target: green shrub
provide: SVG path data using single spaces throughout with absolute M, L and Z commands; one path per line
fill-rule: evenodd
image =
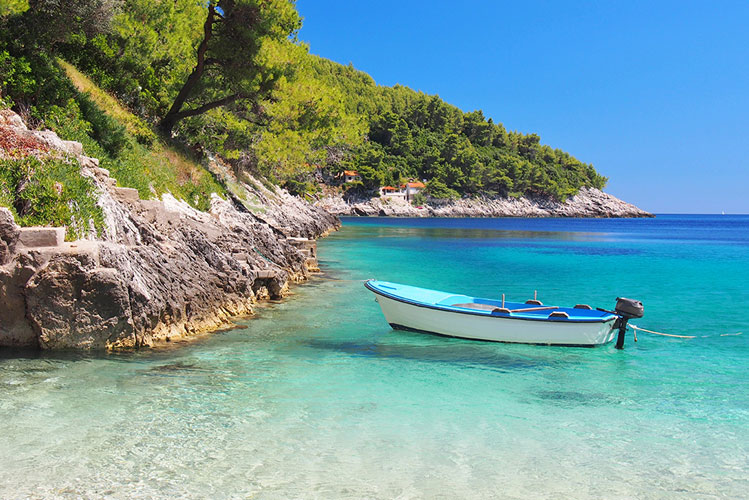
M 316 183 L 308 179 L 296 179 L 292 178 L 285 181 L 282 186 L 293 195 L 302 196 L 314 194 L 320 191 L 319 185 Z
M 354 191 L 359 192 L 365 192 L 365 186 L 363 182 L 358 180 L 354 181 L 348 182 L 343 185 L 343 190 L 346 192 Z
M 6 49 L 0 52 L 0 94 L 9 95 L 27 94 L 35 86 L 36 82 L 33 76 L 30 63 L 24 57 L 18 58 L 12 57 Z
M 109 155 L 117 157 L 128 144 L 128 138 L 126 128 L 102 111 L 85 93 L 78 96 L 78 102 L 83 116 L 92 126 L 91 134 L 93 139 L 99 143 Z
M 92 231 L 98 235 L 104 228 L 102 209 L 96 204 L 97 197 L 94 183 L 91 179 L 81 176 L 79 162 L 67 159 L 46 159 L 42 161 L 33 156 L 29 156 L 22 159 L 0 160 L 0 204 L 8 207 L 13 211 L 17 221 L 22 226 L 44 225 L 49 226 L 67 226 L 67 239 L 71 240 L 85 236 Z
M 82 118 L 80 108 L 75 99 L 71 98 L 60 105 L 54 105 L 48 106 L 43 113 L 38 109 L 34 109 L 32 112 L 33 117 L 41 123 L 43 127 L 53 129 L 62 139 L 78 141 L 82 143 L 88 155 L 93 156 L 97 154 L 103 154 L 104 150 L 96 142 L 91 136 L 92 130 L 92 125 Z
M 460 197 L 459 193 L 453 189 L 447 187 L 444 183 L 437 179 L 432 179 L 434 180 L 429 181 L 426 188 L 426 192 L 431 198 L 440 199 L 456 199 Z
M 0 3 L 0 17 L 8 17 L 12 15 L 20 14 L 29 8 L 28 0 L 2 0 Z

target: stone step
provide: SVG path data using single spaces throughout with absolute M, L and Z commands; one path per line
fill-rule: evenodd
M 163 202 L 159 200 L 140 200 L 141 206 L 144 208 L 145 214 L 148 220 L 153 223 L 158 222 L 158 223 L 176 225 L 180 223 L 181 216 L 179 212 L 172 211 L 168 210 Z
M 234 253 L 233 252 L 232 257 L 238 261 L 243 262 L 247 262 L 249 259 L 249 255 L 246 253 Z
M 298 248 L 307 248 L 307 249 L 311 248 L 316 247 L 316 241 L 311 239 L 303 238 L 287 238 L 287 242 L 294 246 Z
M 136 201 L 140 200 L 139 194 L 137 189 L 124 187 L 115 187 L 114 190 L 117 196 L 124 200 L 132 201 Z
M 66 230 L 64 227 L 25 227 L 20 229 L 19 242 L 26 247 L 56 247 L 62 245 L 64 242 Z
M 270 279 L 275 278 L 279 275 L 278 274 L 275 270 L 270 269 L 266 270 L 260 270 L 256 271 L 256 278 L 259 279 Z
M 141 200 L 141 204 L 144 209 L 151 211 L 151 210 L 156 211 L 161 211 L 165 210 L 163 201 L 158 200 Z

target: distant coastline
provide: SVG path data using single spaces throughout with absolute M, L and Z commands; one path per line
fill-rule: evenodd
M 550 198 L 540 197 L 478 197 L 455 200 L 428 200 L 424 205 L 416 206 L 402 199 L 384 197 L 362 198 L 346 198 L 340 195 L 332 194 L 324 197 L 314 204 L 335 216 L 377 216 L 400 217 L 557 217 L 584 218 L 651 218 L 656 216 L 596 188 L 581 188 L 577 194 L 562 202 Z

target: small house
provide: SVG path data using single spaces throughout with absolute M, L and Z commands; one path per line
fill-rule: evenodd
M 418 181 L 411 181 L 401 186 L 405 192 L 407 200 L 410 200 L 414 195 L 418 193 L 426 187 L 422 182 Z
M 347 183 L 361 181 L 361 177 L 358 173 L 357 171 L 345 170 L 344 173 L 344 181 Z

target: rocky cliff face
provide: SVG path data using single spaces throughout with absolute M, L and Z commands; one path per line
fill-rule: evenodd
M 37 346 L 44 349 L 114 348 L 147 346 L 216 328 L 227 322 L 232 316 L 250 314 L 256 299 L 283 297 L 290 283 L 306 280 L 310 269 L 315 267 L 314 247 L 309 240 L 339 227 L 337 219 L 320 209 L 312 207 L 280 190 L 247 186 L 247 197 L 262 203 L 262 211 L 252 212 L 240 204 L 214 195 L 209 212 L 201 212 L 166 194 L 161 200 L 140 200 L 136 190 L 115 187 L 116 182 L 94 159 L 83 156 L 80 144 L 63 141 L 48 131 L 29 131 L 17 116 L 4 112 L 0 125 L 0 133 L 42 142 L 49 150 L 78 157 L 83 173 L 96 183 L 107 226 L 105 233 L 95 238 L 63 243 L 60 231 L 50 228 L 18 228 L 8 210 L 0 207 L 0 346 Z
M 415 207 L 401 198 L 387 197 L 348 201 L 339 196 L 328 196 L 318 201 L 316 205 L 335 215 L 390 216 L 415 217 L 653 217 L 653 215 L 600 190 L 592 188 L 582 188 L 578 194 L 562 203 L 554 200 L 543 198 L 520 198 L 484 197 L 446 201 L 432 200 L 422 207 Z

